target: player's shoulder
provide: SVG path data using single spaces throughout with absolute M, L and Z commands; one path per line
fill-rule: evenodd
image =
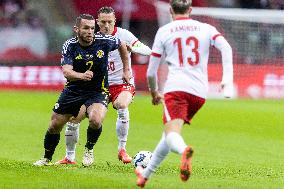
M 115 41 L 118 39 L 114 36 L 100 33 L 96 33 L 95 36 L 95 40 L 100 40 L 105 41 L 103 40 L 109 41 L 107 40 L 111 41 Z
M 127 40 L 128 39 L 132 39 L 134 37 L 136 38 L 134 34 L 128 30 L 123 28 L 117 27 L 116 28 L 116 32 L 115 36 L 121 39 Z
M 73 46 L 74 46 L 74 44 L 78 43 L 78 38 L 77 37 L 73 37 L 73 38 L 68 39 L 64 42 L 63 46 L 63 50 L 65 51 L 69 48 Z
M 195 25 L 199 25 L 205 28 L 210 28 L 208 29 L 216 28 L 214 26 L 208 23 L 199 21 L 197 20 L 193 20 L 193 19 L 191 20 L 197 24 Z
M 63 45 L 64 46 L 69 46 L 70 44 L 74 44 L 78 42 L 78 41 L 77 37 L 72 37 L 74 38 L 70 38 L 65 41 Z
M 157 32 L 156 37 L 159 36 L 164 35 L 168 32 L 170 27 L 171 27 L 171 23 L 172 22 L 168 23 L 160 27 L 159 28 Z
M 128 30 L 120 27 L 116 27 L 117 31 L 117 33 L 123 34 L 127 34 L 129 33 L 133 34 Z
M 170 22 L 162 26 L 157 30 L 161 30 L 160 31 L 166 30 L 173 25 L 173 22 Z

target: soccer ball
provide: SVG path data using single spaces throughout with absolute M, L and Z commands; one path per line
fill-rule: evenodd
M 149 151 L 139 151 L 133 158 L 132 162 L 135 167 L 139 166 L 143 166 L 141 167 L 146 168 L 148 164 L 149 163 L 152 156 L 152 153 Z

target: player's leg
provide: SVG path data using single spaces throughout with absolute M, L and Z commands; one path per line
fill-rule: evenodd
M 164 122 L 166 122 L 165 126 L 166 138 L 167 143 L 171 151 L 182 155 L 181 159 L 180 172 L 180 176 L 183 181 L 187 181 L 191 174 L 192 170 L 191 159 L 192 159 L 193 151 L 192 147 L 188 146 L 181 135 L 181 130 L 184 123 L 190 123 L 190 121 L 197 112 L 203 105 L 205 103 L 205 99 L 201 98 L 185 92 L 171 92 L 166 94 L 165 93 L 164 114 Z M 179 104 L 179 106 L 175 106 L 175 104 Z
M 182 181 L 187 181 L 191 174 L 192 170 L 191 159 L 192 159 L 193 151 L 192 147 L 188 146 L 181 135 L 181 130 L 183 123 L 184 125 L 184 120 L 180 119 L 176 119 L 166 123 L 165 127 L 166 135 L 166 141 L 171 151 L 178 154 L 182 155 L 181 159 L 180 174 Z
M 34 163 L 35 166 L 40 166 L 48 165 L 52 164 L 50 163 L 56 147 L 58 145 L 60 138 L 60 133 L 62 129 L 65 124 L 70 118 L 72 115 L 70 114 L 64 115 L 53 112 L 51 118 L 51 120 L 49 124 L 49 127 L 45 135 L 44 142 L 45 153 L 44 154 L 44 158 L 43 158 L 39 160 Z
M 82 163 L 84 166 L 88 166 L 92 165 L 94 161 L 93 148 L 100 136 L 102 131 L 102 124 L 106 114 L 107 110 L 107 103 L 93 103 L 93 104 L 87 107 L 87 112 L 89 120 L 89 125 L 87 131 L 87 142 L 86 142 L 84 154 Z
M 136 174 L 138 178 L 137 179 L 137 185 L 141 187 L 145 187 L 143 186 L 145 185 L 147 180 L 149 179 L 152 174 L 152 173 L 156 171 L 158 167 L 165 158 L 169 152 L 170 150 L 165 138 L 165 133 L 163 133 L 161 138 L 153 153 L 151 160 L 145 169 L 143 171 L 142 167 L 137 167 L 135 171 Z
M 193 151 L 191 147 L 187 147 L 186 143 L 181 135 L 181 130 L 184 123 L 189 121 L 192 117 L 188 117 L 188 107 L 187 93 L 181 92 L 171 92 L 164 95 L 165 100 L 164 107 L 164 118 L 166 138 L 166 141 L 171 151 L 178 154 L 182 155 L 180 170 L 180 176 L 183 181 L 186 181 L 189 177 L 191 173 L 192 169 L 191 164 L 191 159 Z M 174 105 L 179 103 L 179 106 Z M 186 153 L 185 156 L 181 154 Z
M 156 170 L 164 159 L 165 159 L 168 154 L 170 150 L 174 152 L 176 152 L 180 149 L 182 155 L 184 150 L 187 146 L 184 143 L 183 139 L 178 137 L 174 134 L 175 138 L 179 141 L 177 143 L 173 143 L 171 135 L 174 133 L 180 133 L 182 125 L 183 125 L 184 121 L 181 119 L 177 119 L 170 121 L 165 124 L 165 130 L 161 139 L 159 143 L 156 147 L 154 151 L 151 159 L 147 167 L 143 171 L 139 166 L 135 171 L 135 172 L 138 178 L 137 179 L 137 185 L 143 188 L 146 183 L 146 182 L 150 177 Z M 170 134 L 170 143 L 166 140 L 169 140 L 168 137 L 169 133 Z
M 165 125 L 166 141 L 171 151 L 175 153 L 182 154 L 184 150 L 187 146 L 184 141 L 183 137 L 181 135 L 181 130 L 184 123 L 184 120 L 180 119 L 175 119 L 166 123 Z
M 80 122 L 85 118 L 86 108 L 84 104 L 82 107 L 81 105 L 80 111 L 77 117 L 72 117 L 66 124 L 65 135 L 66 151 L 66 155 L 63 159 L 56 162 L 56 164 L 76 164 L 75 159 L 75 155 L 76 155 L 75 151 L 76 149 L 76 145 L 79 140 L 79 130 Z
M 204 99 L 196 97 L 189 96 L 189 98 L 187 94 L 176 92 L 172 92 L 174 93 L 165 94 L 164 113 L 165 132 L 166 136 L 160 142 L 152 156 L 152 158 L 149 164 L 146 169 L 142 172 L 141 168 L 136 169 L 136 175 L 138 176 L 137 183 L 138 186 L 143 187 L 150 176 L 159 165 L 166 156 L 168 154 L 161 151 L 163 150 L 158 151 L 160 145 L 162 150 L 163 148 L 182 155 L 180 170 L 181 172 L 180 176 L 183 181 L 186 181 L 189 177 L 191 173 L 191 159 L 193 151 L 191 147 L 186 145 L 181 135 L 180 135 L 182 127 L 185 122 L 189 123 L 188 122 L 201 107 L 205 103 Z M 189 110 L 188 103 L 192 103 L 190 107 L 193 107 Z M 180 106 L 176 106 L 177 103 Z
M 132 93 L 128 91 L 121 91 L 113 103 L 113 105 L 117 110 L 118 118 L 117 116 L 116 126 L 116 130 L 118 141 L 118 158 L 124 163 L 129 163 L 133 160 L 132 159 L 126 152 L 126 144 L 128 135 L 129 125 L 129 114 L 128 107 L 129 105 L 132 101 Z
M 47 130 L 44 141 L 45 154 L 42 162 L 41 159 L 33 164 L 37 166 L 47 165 L 52 159 L 56 146 L 57 146 L 60 139 L 60 133 L 64 125 L 69 121 L 72 116 L 77 116 L 82 105 L 86 100 L 87 99 L 83 96 L 79 96 L 78 98 L 78 93 L 73 93 L 75 92 L 65 89 L 64 89 L 59 98 L 57 102 L 54 106 L 52 115 L 48 130 Z

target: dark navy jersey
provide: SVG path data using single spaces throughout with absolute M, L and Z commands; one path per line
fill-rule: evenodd
M 98 91 L 104 91 L 108 90 L 108 73 L 107 69 L 108 63 L 108 56 L 109 52 L 118 49 L 121 43 L 119 39 L 114 37 L 110 35 L 106 35 L 98 33 L 99 34 L 95 34 L 95 40 L 90 46 L 86 47 L 81 46 L 78 41 L 77 37 L 69 39 L 64 43 L 62 52 L 61 65 L 65 65 L 68 64 L 73 66 L 73 70 L 77 72 L 83 73 L 89 70 L 93 72 L 93 77 L 91 81 L 82 81 L 84 80 L 71 81 L 67 80 L 66 87 L 71 90 Z

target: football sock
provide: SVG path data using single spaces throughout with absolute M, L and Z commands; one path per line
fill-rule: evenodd
M 171 151 L 175 153 L 182 154 L 187 146 L 184 141 L 181 135 L 176 132 L 169 132 L 166 137 L 166 140 L 169 147 Z
M 146 178 L 148 179 L 151 175 L 158 167 L 165 158 L 169 152 L 170 150 L 169 146 L 168 146 L 165 138 L 165 134 L 163 133 L 162 137 L 159 143 L 156 147 L 152 155 L 152 157 L 148 165 L 144 170 L 142 174 L 144 178 Z
M 129 126 L 129 113 L 128 108 L 124 109 L 118 109 L 117 113 L 118 115 L 118 117 L 116 123 L 116 131 L 118 139 L 118 149 L 125 149 L 126 147 L 127 138 L 128 134 Z
M 75 123 L 67 122 L 65 133 L 66 151 L 66 156 L 68 160 L 73 161 L 75 160 L 75 153 L 76 145 L 79 139 L 79 129 L 80 123 Z
M 45 151 L 44 158 L 46 158 L 50 160 L 52 160 L 52 157 L 54 153 L 55 149 L 59 142 L 60 138 L 60 134 L 52 134 L 48 132 L 50 131 L 47 131 L 45 135 L 44 141 L 44 145 Z
M 87 149 L 92 150 L 98 139 L 101 134 L 102 130 L 102 126 L 98 129 L 94 129 L 89 126 L 87 130 L 87 142 L 85 146 Z

